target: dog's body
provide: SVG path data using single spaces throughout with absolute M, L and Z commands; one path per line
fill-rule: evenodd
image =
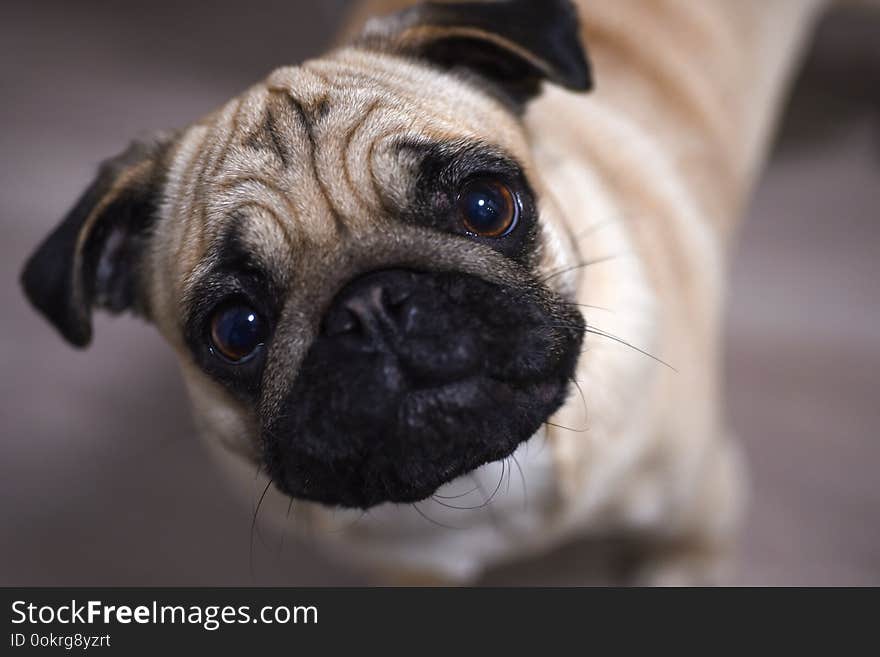
M 645 546 L 637 573 L 650 581 L 712 581 L 731 546 L 743 501 L 743 475 L 736 447 L 726 434 L 720 404 L 719 345 L 725 269 L 732 231 L 760 166 L 785 84 L 809 27 L 823 4 L 820 0 L 577 2 L 597 90 L 582 95 L 547 84 L 535 99 L 532 77 L 525 86 L 486 91 L 476 78 L 406 57 L 412 42 L 436 41 L 420 23 L 374 24 L 356 44 L 295 68 L 285 68 L 178 136 L 128 154 L 84 200 L 70 261 L 75 271 L 94 249 L 96 262 L 57 293 L 45 281 L 45 266 L 32 266 L 25 280 L 32 297 L 74 343 L 88 341 L 88 301 L 115 310 L 133 307 L 152 319 L 178 352 L 204 436 L 244 482 L 253 482 L 253 461 L 261 458 L 284 491 L 313 501 L 296 502 L 289 522 L 341 552 L 385 571 L 468 580 L 490 565 L 537 552 L 572 536 L 626 536 Z M 321 334 L 316 324 L 360 276 L 391 267 L 463 272 L 493 286 L 479 292 L 499 316 L 515 319 L 517 310 L 504 305 L 514 289 L 533 320 L 547 329 L 547 352 L 563 353 L 548 379 L 575 380 L 562 393 L 543 381 L 517 402 L 548 396 L 545 404 L 506 423 L 507 412 L 491 418 L 508 442 L 447 467 L 436 482 L 419 489 L 412 482 L 435 476 L 382 465 L 382 482 L 398 476 L 402 488 L 379 493 L 348 475 L 335 491 L 293 481 L 313 451 L 300 451 L 294 465 L 274 436 L 312 432 L 312 425 L 290 417 L 324 381 L 302 384 L 303 371 L 325 372 L 331 360 L 309 367 Z M 403 205 L 413 182 L 426 179 L 424 158 L 415 163 L 385 145 L 402 136 L 421 144 L 492 144 L 482 159 L 515 161 L 534 193 L 538 222 L 522 243 L 446 241 L 432 230 L 389 227 L 375 218 Z M 284 307 L 259 386 L 205 364 L 187 319 L 221 284 L 215 270 L 225 261 L 233 224 L 235 247 L 257 245 L 262 266 L 277 275 L 270 289 L 283 288 Z M 161 178 L 162 192 L 133 204 L 151 214 L 149 238 L 108 251 L 118 224 L 93 248 L 92 227 L 132 189 L 154 189 Z M 587 86 L 575 52 L 544 61 L 503 36 L 491 46 L 509 48 L 541 74 L 579 90 Z M 108 284 L 100 277 L 136 254 L 139 266 L 123 282 Z M 298 475 L 333 482 L 340 468 L 335 462 Z M 363 16 L 385 13 L 410 3 L 379 1 L 363 5 Z M 517 434 L 547 408 L 532 439 Z M 370 509 L 366 512 L 330 510 L 319 502 Z M 284 522 L 290 506 L 280 498 L 274 513 Z M 418 54 L 430 61 L 437 51 L 423 48 Z M 343 395 L 342 388 L 326 388 L 328 398 Z M 561 362 L 577 354 L 572 373 Z M 301 370 L 292 390 L 286 377 Z
M 644 542 L 644 562 L 637 567 L 638 581 L 717 581 L 724 571 L 745 499 L 745 478 L 736 443 L 726 433 L 720 399 L 720 325 L 730 241 L 754 179 L 761 167 L 788 81 L 823 2 L 795 0 L 768 2 L 689 1 L 631 2 L 581 0 L 578 4 L 597 88 L 585 96 L 550 87 L 530 106 L 524 122 L 538 175 L 563 212 L 564 229 L 579 237 L 576 261 L 597 263 L 578 271 L 578 299 L 588 322 L 664 360 L 671 368 L 600 335 L 587 335 L 577 375 L 588 408 L 577 390 L 544 430 L 553 465 L 522 450 L 519 462 L 535 466 L 526 476 L 530 498 L 543 489 L 547 506 L 529 517 L 516 494 L 498 514 L 509 521 L 501 524 L 484 512 L 469 536 L 443 527 L 422 527 L 420 532 L 432 536 L 415 550 L 408 543 L 378 541 L 376 554 L 387 554 L 399 545 L 398 563 L 414 559 L 425 570 L 465 577 L 513 554 L 539 550 L 570 536 L 631 537 Z M 455 527 L 468 526 L 464 512 L 443 507 L 437 500 L 421 508 L 432 518 Z M 400 9 L 407 2 L 380 0 L 365 3 L 355 20 Z M 490 495 L 501 473 L 495 467 L 483 478 Z M 497 507 L 511 494 L 501 491 L 492 502 Z M 520 513 L 521 527 L 508 520 Z

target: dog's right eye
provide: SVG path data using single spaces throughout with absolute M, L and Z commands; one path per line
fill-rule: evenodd
M 258 313 L 253 309 L 241 303 L 232 303 L 220 307 L 212 316 L 210 326 L 210 337 L 212 345 L 212 352 L 233 363 L 245 362 L 264 342 L 265 338 L 264 325 Z
M 492 179 L 480 178 L 466 183 L 459 192 L 458 199 L 459 214 L 465 228 L 470 234 L 482 237 L 497 238 L 506 236 L 515 228 L 519 215 L 519 204 L 513 191 L 505 183 Z

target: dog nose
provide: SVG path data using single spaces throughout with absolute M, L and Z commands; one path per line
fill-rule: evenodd
M 353 281 L 338 295 L 324 320 L 323 333 L 328 336 L 346 336 L 358 339 L 367 344 L 374 344 L 386 338 L 405 334 L 412 325 L 419 308 L 410 302 L 416 282 L 415 275 L 405 271 L 392 270 L 372 273 Z
M 363 381 L 375 376 L 374 390 L 398 392 L 408 389 L 431 387 L 464 379 L 478 371 L 482 363 L 480 334 L 461 313 L 456 314 L 454 303 L 450 303 L 451 291 L 437 283 L 435 275 L 399 269 L 387 269 L 369 273 L 351 281 L 339 292 L 325 315 L 320 336 L 313 346 L 314 350 L 345 361 L 347 365 L 359 369 Z

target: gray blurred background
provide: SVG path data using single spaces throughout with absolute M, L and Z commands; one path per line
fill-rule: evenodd
M 98 162 L 150 130 L 183 125 L 225 101 L 275 67 L 320 52 L 338 21 L 346 1 L 248 0 L 200 3 L 201 9 L 166 0 L 48 2 L 4 1 L 0 7 L 0 216 L 0 298 L 2 313 L 0 400 L 0 585 L 120 585 L 361 584 L 369 580 L 339 564 L 327 564 L 310 548 L 263 530 L 257 540 L 252 574 L 249 564 L 251 508 L 231 494 L 199 448 L 173 355 L 151 328 L 134 319 L 97 317 L 94 346 L 83 352 L 72 351 L 25 303 L 16 282 L 21 263 L 88 184 Z M 880 14 L 835 13 L 823 22 L 785 114 L 773 156 L 750 209 L 732 279 L 726 342 L 729 417 L 745 444 L 752 467 L 753 496 L 737 584 L 880 585 L 880 221 Z M 578 584 L 584 577 L 583 551 L 571 546 L 533 562 L 488 575 L 489 583 Z

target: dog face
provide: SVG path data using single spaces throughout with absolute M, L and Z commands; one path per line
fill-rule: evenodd
M 90 342 L 90 309 L 133 310 L 153 321 L 177 351 L 204 428 L 233 450 L 262 464 L 280 489 L 294 497 L 339 506 L 367 508 L 383 502 L 414 502 L 429 496 L 442 484 L 511 452 L 534 433 L 567 398 L 585 327 L 561 275 L 574 249 L 553 219 L 555 210 L 534 175 L 518 112 L 546 79 L 585 90 L 590 76 L 577 36 L 577 24 L 569 3 L 488 2 L 426 5 L 370 24 L 357 43 L 299 67 L 281 69 L 224 107 L 180 133 L 135 146 L 103 166 L 95 182 L 27 264 L 22 281 L 32 302 L 77 346 Z

